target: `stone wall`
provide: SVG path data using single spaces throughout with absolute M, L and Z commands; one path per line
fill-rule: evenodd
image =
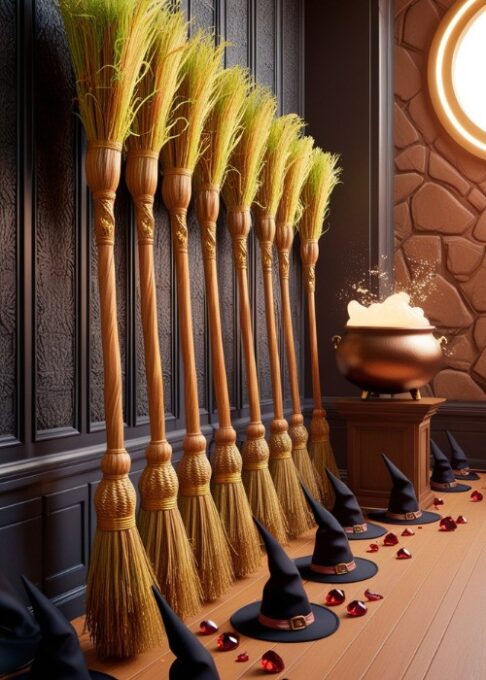
M 395 244 L 396 288 L 411 292 L 413 300 L 424 308 L 429 318 L 448 339 L 445 368 L 435 377 L 429 393 L 460 401 L 486 400 L 486 162 L 465 151 L 451 139 L 436 117 L 429 98 L 427 84 L 427 61 L 430 44 L 441 18 L 455 0 L 396 0 L 395 37 Z

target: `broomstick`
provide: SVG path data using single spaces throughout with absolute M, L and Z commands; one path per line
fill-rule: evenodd
M 265 153 L 260 185 L 255 203 L 256 223 L 255 230 L 259 241 L 263 276 L 268 346 L 270 362 L 274 416 L 270 428 L 271 435 L 269 439 L 270 463 L 270 470 L 277 494 L 288 522 L 290 538 L 298 536 L 313 526 L 313 521 L 303 494 L 296 467 L 292 458 L 292 443 L 288 433 L 288 423 L 284 416 L 280 364 L 276 326 L 273 285 L 273 250 L 276 227 L 275 218 L 283 187 L 283 183 L 291 145 L 304 124 L 294 113 L 274 119 L 271 126 Z
M 248 287 L 247 262 L 247 241 L 251 226 L 250 209 L 258 187 L 258 178 L 262 165 L 265 146 L 271 122 L 276 109 L 275 99 L 266 88 L 255 86 L 247 99 L 243 116 L 241 137 L 231 156 L 230 167 L 222 191 L 228 214 L 228 225 L 232 240 L 233 258 L 237 276 L 240 322 L 245 360 L 250 412 L 250 421 L 246 429 L 246 440 L 243 446 L 243 481 L 253 513 L 276 538 L 281 543 L 287 542 L 287 526 L 268 467 L 269 451 L 265 436 L 265 429 L 261 419 L 259 391 Z
M 150 442 L 146 450 L 146 466 L 139 483 L 141 501 L 138 522 L 141 537 L 152 563 L 163 594 L 173 609 L 182 617 L 196 613 L 200 607 L 201 592 L 193 554 L 177 504 L 178 479 L 171 462 L 172 449 L 166 438 L 164 411 L 164 388 L 159 344 L 154 263 L 154 223 L 153 204 L 158 178 L 158 159 L 160 150 L 169 137 L 168 116 L 178 81 L 178 75 L 185 45 L 187 27 L 182 13 L 164 11 L 160 18 L 155 42 L 150 55 L 150 67 L 138 87 L 137 93 L 142 103 L 138 109 L 134 125 L 134 132 L 127 141 L 126 181 L 135 205 L 138 240 L 141 309 L 150 422 Z
M 213 470 L 212 484 L 214 499 L 227 533 L 231 545 L 235 575 L 241 577 L 251 574 L 260 566 L 261 556 L 258 537 L 241 477 L 242 459 L 236 444 L 236 432 L 232 426 L 222 334 L 216 261 L 216 225 L 219 212 L 219 200 L 220 188 L 225 176 L 229 155 L 237 142 L 244 104 L 248 89 L 248 73 L 240 67 L 234 67 L 223 71 L 218 75 L 216 83 L 216 101 L 206 121 L 203 136 L 203 151 L 195 170 L 196 196 L 196 210 L 200 226 L 210 330 L 213 379 L 218 410 L 218 428 L 215 434 L 216 447 L 212 458 Z
M 294 140 L 290 146 L 288 167 L 284 180 L 284 186 L 277 213 L 276 224 L 276 242 L 279 260 L 279 272 L 283 323 L 291 392 L 293 414 L 290 419 L 289 434 L 292 441 L 292 457 L 302 480 L 311 494 L 318 500 L 321 495 L 317 473 L 313 466 L 307 449 L 308 433 L 305 426 L 301 406 L 296 355 L 293 330 L 289 285 L 290 256 L 294 238 L 294 228 L 299 206 L 299 198 L 303 184 L 310 169 L 311 155 L 314 141 L 310 136 Z
M 188 253 L 187 211 L 191 196 L 191 177 L 200 153 L 201 136 L 205 120 L 214 102 L 215 95 L 214 84 L 219 71 L 224 45 L 214 48 L 211 37 L 199 33 L 191 40 L 182 69 L 182 79 L 176 98 L 172 137 L 162 149 L 163 173 L 162 193 L 165 204 L 169 210 L 176 267 L 182 357 L 184 368 L 184 387 L 186 426 L 187 433 L 183 443 L 183 456 L 178 468 L 181 514 L 195 554 L 205 600 L 214 600 L 227 590 L 232 581 L 233 575 L 231 556 L 224 528 L 210 492 L 211 469 L 206 454 L 206 441 L 201 432 L 200 425 L 190 292 L 190 275 Z
M 153 0 L 119 0 L 115 3 L 96 0 L 60 0 L 60 7 L 66 30 L 75 74 L 80 115 L 87 134 L 86 178 L 94 198 L 95 230 L 98 252 L 98 271 L 103 362 L 104 366 L 104 398 L 107 450 L 101 461 L 103 475 L 95 494 L 97 525 L 88 574 L 86 609 L 87 627 L 101 657 L 129 657 L 162 642 L 162 630 L 151 588 L 156 581 L 135 524 L 136 493 L 128 476 L 131 460 L 124 447 L 121 364 L 117 320 L 114 250 L 115 221 L 114 202 L 120 176 L 122 142 L 128 133 L 134 112 L 132 97 L 144 58 L 154 39 L 156 22 L 160 15 L 161 3 Z
M 330 195 L 335 186 L 339 182 L 340 170 L 337 166 L 338 156 L 325 152 L 320 149 L 313 149 L 311 168 L 303 187 L 301 197 L 303 209 L 301 219 L 298 226 L 301 241 L 300 250 L 304 271 L 307 302 L 314 407 L 312 417 L 310 431 L 311 439 L 309 450 L 314 465 L 319 475 L 329 501 L 331 497 L 327 476 L 325 471 L 326 467 L 338 474 L 336 463 L 329 439 L 329 428 L 322 402 L 320 379 L 315 308 L 315 267 L 319 253 L 318 240 L 323 233 L 323 223 L 328 210 Z

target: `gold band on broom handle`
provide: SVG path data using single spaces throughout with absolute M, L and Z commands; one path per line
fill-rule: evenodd
M 182 617 L 194 614 L 200 609 L 201 592 L 193 554 L 177 504 L 177 497 L 179 485 L 175 470 L 171 462 L 172 448 L 166 438 L 163 376 L 159 342 L 154 261 L 154 234 L 155 226 L 153 206 L 158 180 L 158 160 L 161 147 L 166 143 L 170 133 L 168 118 L 179 76 L 179 71 L 185 48 L 187 27 L 181 12 L 164 12 L 160 19 L 150 61 L 150 67 L 139 84 L 137 93 L 141 102 L 134 123 L 135 133 L 127 139 L 126 181 L 134 202 L 137 228 L 141 309 L 150 427 L 150 442 L 146 450 L 146 465 L 139 483 L 141 499 L 138 524 L 142 540 L 153 565 L 161 590 L 171 607 Z
M 268 467 L 269 451 L 265 436 L 265 429 L 261 419 L 259 391 L 248 285 L 247 256 L 247 244 L 251 226 L 250 207 L 256 194 L 266 140 L 276 104 L 271 94 L 264 88 L 256 86 L 248 96 L 243 115 L 242 133 L 230 161 L 230 168 L 223 186 L 223 197 L 227 207 L 227 220 L 232 242 L 233 259 L 236 272 L 239 302 L 240 327 L 245 361 L 250 413 L 250 420 L 246 429 L 246 440 L 243 445 L 243 480 L 253 513 L 281 543 L 287 542 L 287 525 Z
M 334 187 L 339 182 L 340 170 L 337 166 L 338 156 L 330 154 L 319 149 L 313 149 L 310 171 L 303 186 L 301 197 L 302 205 L 302 214 L 298 227 L 301 243 L 300 250 L 304 273 L 304 283 L 306 290 L 313 396 L 314 403 L 310 431 L 311 440 L 309 450 L 313 464 L 319 475 L 328 503 L 332 503 L 332 493 L 325 470 L 327 466 L 334 474 L 339 474 L 329 438 L 329 427 L 322 401 L 320 378 L 315 303 L 315 268 L 319 254 L 318 240 L 323 232 L 323 223 L 328 211 L 330 195 Z
M 155 578 L 135 525 L 136 493 L 129 478 L 130 458 L 124 447 L 121 364 L 117 320 L 114 244 L 115 227 L 114 208 L 115 193 L 120 179 L 121 147 L 131 124 L 133 107 L 132 98 L 144 58 L 152 43 L 162 3 L 152 0 L 119 0 L 116 7 L 94 0 L 60 0 L 59 4 L 67 34 L 76 81 L 80 115 L 87 135 L 86 178 L 94 198 L 95 230 L 98 253 L 98 271 L 102 349 L 104 369 L 104 397 L 107 449 L 101 461 L 103 476 L 97 488 L 94 501 L 97 515 L 97 527 L 92 549 L 87 582 L 86 617 L 88 629 L 100 657 L 128 657 L 146 650 L 162 641 L 162 627 L 152 591 Z
M 314 141 L 310 136 L 295 140 L 291 145 L 288 167 L 285 175 L 283 191 L 276 217 L 276 243 L 278 251 L 282 314 L 293 411 L 289 421 L 289 435 L 292 441 L 292 456 L 301 478 L 312 495 L 318 500 L 322 495 L 319 479 L 310 459 L 307 446 L 309 436 L 304 423 L 304 418 L 302 413 L 296 353 L 295 348 L 289 285 L 290 261 L 294 237 L 294 227 L 299 205 L 299 197 L 303 183 L 310 169 L 311 153 Z

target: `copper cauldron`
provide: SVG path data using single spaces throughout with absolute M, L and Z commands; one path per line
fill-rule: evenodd
M 368 327 L 348 326 L 343 338 L 337 335 L 333 337 L 337 365 L 340 371 L 348 380 L 362 389 L 362 398 L 366 399 L 370 394 L 377 393 L 394 394 L 410 391 L 414 399 L 420 399 L 420 388 L 431 381 L 441 367 L 443 362 L 442 345 L 447 340 L 442 336 L 439 340 L 433 335 L 434 326 L 416 328 Z

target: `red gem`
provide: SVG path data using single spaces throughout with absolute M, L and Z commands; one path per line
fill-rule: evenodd
M 235 661 L 239 663 L 246 662 L 249 660 L 249 656 L 245 651 L 244 653 L 240 653 L 237 657 Z
M 280 673 L 286 668 L 282 659 L 275 651 L 269 650 L 263 654 L 262 658 L 260 663 L 265 672 L 272 674 Z
M 389 532 L 391 533 L 386 534 L 383 545 L 386 546 L 393 546 L 399 543 L 399 540 L 395 533 Z
M 377 601 L 383 599 L 383 597 L 381 594 L 373 592 L 369 589 L 366 589 L 364 593 L 365 596 L 367 600 L 372 601 Z
M 200 623 L 199 630 L 199 635 L 210 635 L 218 631 L 218 625 L 214 621 L 210 620 L 204 620 Z
M 444 501 L 442 498 L 436 497 L 435 497 L 433 501 L 433 503 L 435 506 L 439 506 L 444 505 Z
M 465 516 L 461 515 L 459 515 L 456 520 L 456 524 L 465 524 L 467 523 L 467 519 Z
M 239 646 L 240 640 L 239 634 L 231 632 L 232 633 L 224 633 L 220 635 L 217 639 L 217 644 L 218 648 L 222 651 L 231 651 L 235 649 Z
M 345 594 L 343 590 L 339 589 L 331 589 L 327 594 L 325 599 L 325 603 L 329 606 L 334 606 L 342 604 L 345 600 Z
M 347 608 L 347 612 L 349 616 L 354 617 L 361 617 L 367 613 L 367 608 L 364 602 L 357 600 L 353 600 L 355 601 L 350 602 Z
M 374 543 L 373 543 L 371 544 L 370 544 L 366 552 L 371 553 L 377 552 L 379 549 L 379 548 L 378 544 Z
M 397 551 L 396 558 L 399 559 L 409 559 L 413 556 L 412 555 L 406 548 L 402 548 Z
M 415 535 L 415 533 L 412 529 L 408 528 L 405 528 L 401 534 L 401 536 L 411 536 Z
M 446 532 L 453 531 L 457 528 L 457 524 L 451 516 L 448 516 L 441 519 L 439 525 L 439 530 L 442 531 Z
M 470 497 L 473 502 L 478 502 L 483 500 L 483 495 L 478 491 L 476 490 L 471 493 Z

